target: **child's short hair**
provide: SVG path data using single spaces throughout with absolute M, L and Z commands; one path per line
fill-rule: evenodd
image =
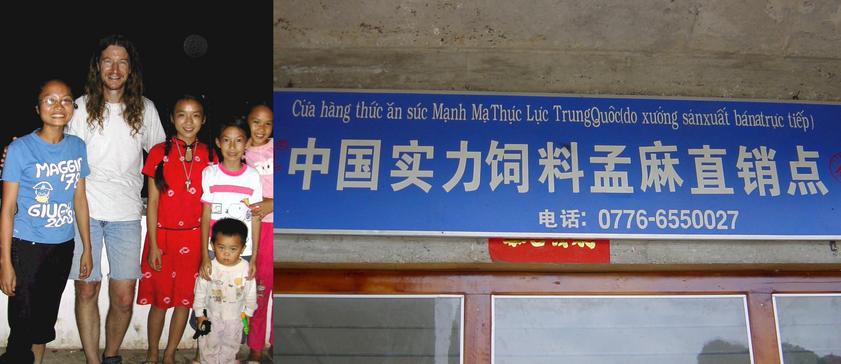
M 242 221 L 231 218 L 224 218 L 215 222 L 212 228 L 211 241 L 215 243 L 219 234 L 226 236 L 240 236 L 242 245 L 245 246 L 248 233 L 248 228 Z

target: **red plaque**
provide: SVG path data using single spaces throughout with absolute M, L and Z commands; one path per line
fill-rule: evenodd
M 605 264 L 610 263 L 610 240 L 578 239 L 516 239 L 490 238 L 488 242 L 490 257 L 493 262 L 524 263 L 558 263 L 587 264 Z

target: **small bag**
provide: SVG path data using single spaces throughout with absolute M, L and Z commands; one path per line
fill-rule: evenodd
M 211 321 L 209 320 L 204 320 L 206 321 L 202 322 L 201 326 L 197 328 L 195 333 L 192 338 L 197 340 L 200 336 L 208 335 L 211 331 Z M 207 316 L 206 308 L 203 312 L 204 317 L 208 317 Z

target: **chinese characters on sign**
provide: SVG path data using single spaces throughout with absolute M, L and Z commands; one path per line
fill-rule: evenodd
M 440 186 L 446 192 L 450 192 L 465 178 L 464 174 L 468 164 L 472 174 L 463 185 L 463 192 L 478 191 L 483 166 L 487 168 L 490 178 L 487 188 L 494 192 L 501 184 L 515 186 L 518 193 L 529 193 L 529 146 L 525 144 L 505 144 L 501 149 L 497 140 L 491 140 L 484 161 L 480 150 L 467 151 L 468 140 L 460 140 L 460 150 L 445 151 L 446 159 L 457 159 L 457 166 L 448 182 Z M 351 188 L 378 190 L 381 140 L 342 140 L 336 180 L 336 190 Z M 764 145 L 755 147 L 748 152 L 747 146 L 739 145 L 737 162 L 732 166 L 742 180 L 744 194 L 772 197 L 780 195 L 780 185 L 775 150 Z M 684 180 L 674 168 L 681 160 L 673 154 L 679 150 L 674 144 L 665 146 L 657 139 L 652 145 L 638 147 L 641 178 L 638 184 L 639 191 L 674 192 L 684 185 Z M 435 145 L 419 145 L 417 140 L 411 140 L 408 145 L 393 145 L 391 157 L 394 161 L 389 176 L 396 181 L 389 186 L 394 192 L 412 186 L 428 194 L 432 186 L 428 181 L 435 175 L 432 169 L 421 169 L 424 160 L 434 160 Z M 628 176 L 628 169 L 632 167 L 632 157 L 621 157 L 627 145 L 593 145 L 593 152 L 604 155 L 588 158 L 593 168 L 593 185 L 589 186 L 589 193 L 620 193 L 633 194 L 635 190 Z M 580 180 L 585 172 L 579 168 L 578 145 L 577 141 L 558 149 L 551 141 L 538 149 L 540 177 L 537 182 L 545 186 L 548 193 L 555 193 L 555 181 L 570 180 L 570 193 L 580 193 Z M 689 148 L 687 154 L 693 159 L 695 183 L 690 190 L 691 195 L 713 194 L 730 195 L 735 193 L 733 188 L 726 186 L 723 157 L 727 155 L 726 149 L 713 149 L 705 143 L 701 148 Z M 818 172 L 817 162 L 820 156 L 817 151 L 806 151 L 802 145 L 796 145 L 796 160 L 783 162 L 790 177 L 787 193 L 791 195 L 826 195 L 828 191 Z M 313 173 L 329 174 L 331 149 L 316 147 L 316 138 L 308 138 L 307 146 L 291 149 L 288 171 L 290 175 L 301 174 L 301 190 L 309 190 Z M 616 164 L 629 165 L 623 169 L 617 170 Z

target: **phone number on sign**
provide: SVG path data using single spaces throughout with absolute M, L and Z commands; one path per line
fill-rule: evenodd
M 694 210 L 660 209 L 651 215 L 647 210 L 600 209 L 598 215 L 598 222 L 601 229 L 631 229 L 635 227 L 642 230 L 647 229 L 650 225 L 659 229 L 686 229 L 709 230 L 736 230 L 736 224 L 739 214 L 739 210 Z

